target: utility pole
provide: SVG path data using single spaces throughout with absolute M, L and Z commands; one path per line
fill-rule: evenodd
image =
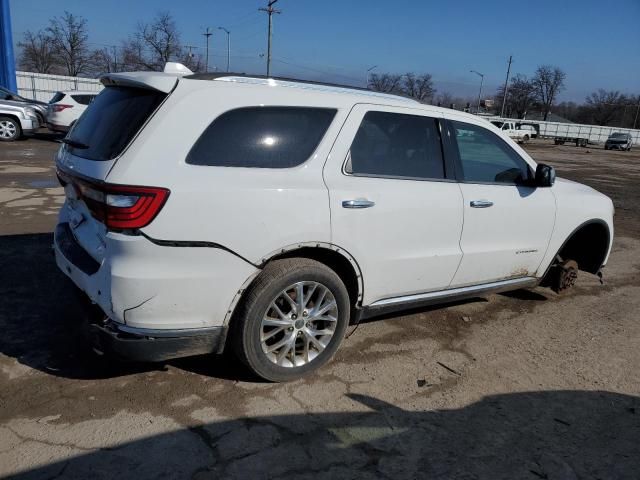
M 273 5 L 279 0 L 269 0 L 267 8 L 260 8 L 259 10 L 268 13 L 268 38 L 267 61 L 267 77 L 270 76 L 271 58 L 272 32 L 272 14 L 281 14 L 281 11 L 273 8 Z
M 504 113 L 506 101 L 508 86 L 508 82 L 510 73 L 510 69 L 512 61 L 512 57 L 510 54 L 508 65 L 507 73 L 504 88 L 503 99 L 500 118 L 504 118 Z
M 636 124 L 638 119 L 638 115 L 640 112 L 640 97 L 639 95 L 637 99 L 638 102 L 637 106 L 636 113 L 633 125 L 633 129 L 636 129 Z
M 471 69 L 470 73 L 474 73 L 481 77 L 480 89 L 479 90 L 477 105 L 477 109 L 476 114 L 479 114 L 480 110 L 481 97 L 482 93 L 484 74 L 481 73 Z
M 202 34 L 206 37 L 206 59 L 205 72 L 209 72 L 209 40 L 212 35 L 212 33 L 208 30 L 210 30 L 208 26 L 205 33 Z
M 185 49 L 186 47 L 188 50 L 188 58 L 190 62 L 192 62 L 194 57 L 194 55 L 191 51 L 195 48 L 199 48 L 197 46 L 189 45 L 185 45 Z
M 230 70 L 230 31 L 227 29 L 223 27 L 218 27 L 219 30 L 223 30 L 226 33 L 227 37 L 227 60 L 226 71 L 229 72 Z
M 114 72 L 116 72 L 118 71 L 117 66 L 117 47 L 114 45 L 112 45 L 114 62 Z

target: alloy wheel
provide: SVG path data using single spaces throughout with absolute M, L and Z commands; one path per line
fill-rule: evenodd
M 282 367 L 298 367 L 312 362 L 329 344 L 335 333 L 339 313 L 337 303 L 331 291 L 321 283 L 313 281 L 301 281 L 293 284 L 281 291 L 270 303 L 262 318 L 260 331 L 262 351 L 271 362 Z

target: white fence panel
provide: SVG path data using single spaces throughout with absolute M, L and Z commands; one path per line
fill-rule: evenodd
M 590 143 L 604 143 L 611 134 L 615 132 L 622 132 L 631 134 L 634 145 L 640 145 L 640 130 L 616 127 L 612 127 L 569 123 L 549 122 L 533 120 L 494 117 L 483 117 L 490 121 L 496 120 L 513 122 L 519 125 L 537 125 L 539 128 L 540 136 L 551 138 L 557 137 L 580 138 L 584 138 L 588 139 Z
M 51 99 L 56 92 L 77 90 L 84 91 L 98 91 L 102 90 L 103 86 L 98 79 L 46 74 L 20 71 L 17 71 L 16 74 L 18 90 L 18 94 L 26 98 L 34 99 L 47 102 Z

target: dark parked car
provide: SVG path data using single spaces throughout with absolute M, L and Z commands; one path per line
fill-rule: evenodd
M 606 141 L 604 146 L 605 150 L 614 149 L 620 150 L 627 151 L 631 150 L 632 144 L 632 138 L 629 133 L 613 132 Z

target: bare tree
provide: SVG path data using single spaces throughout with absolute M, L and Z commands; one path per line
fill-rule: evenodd
M 625 103 L 626 98 L 617 91 L 606 91 L 603 89 L 598 89 L 597 91 L 590 94 L 586 99 L 586 104 L 591 112 L 592 120 L 596 125 L 609 125 L 611 121 L 615 118 Z
M 28 71 L 40 73 L 54 73 L 57 66 L 56 57 L 52 45 L 51 38 L 43 31 L 34 32 L 28 31 L 23 34 L 23 39 L 18 43 L 18 47 L 21 49 L 19 63 L 22 68 Z
M 405 73 L 401 87 L 404 94 L 421 102 L 431 101 L 432 100 L 436 90 L 433 86 L 432 75 L 428 74 L 423 74 L 417 75 L 413 73 Z
M 113 53 L 113 50 L 107 47 L 93 51 L 90 58 L 91 70 L 97 76 L 106 73 L 114 72 L 119 70 L 116 60 Z
M 87 22 L 84 18 L 77 16 L 65 11 L 63 17 L 55 17 L 50 20 L 50 24 L 47 29 L 47 33 L 50 37 L 55 56 L 67 75 L 73 76 L 77 76 L 82 73 L 86 73 L 90 68 L 90 55 L 87 43 L 88 39 L 87 28 L 86 26 Z
M 180 36 L 175 23 L 170 13 L 166 12 L 159 12 L 152 23 L 138 23 L 134 36 L 125 45 L 127 61 L 137 65 L 141 68 L 148 70 L 162 70 L 166 62 L 184 59 L 184 50 L 180 42 Z
M 400 92 L 402 85 L 402 75 L 385 73 L 383 74 L 371 74 L 369 77 L 369 83 L 368 88 L 378 92 L 393 93 Z
M 536 90 L 536 96 L 542 108 L 544 116 L 544 120 L 546 121 L 557 95 L 564 87 L 564 82 L 567 75 L 560 68 L 548 65 L 543 65 L 538 67 L 533 77 L 532 82 Z
M 511 80 L 507 93 L 505 108 L 505 112 L 508 117 L 512 117 L 523 118 L 531 106 L 535 105 L 536 97 L 536 86 L 525 75 L 517 74 Z M 504 86 L 500 86 L 497 91 L 496 98 L 502 99 L 504 94 Z
M 435 100 L 437 106 L 440 106 L 444 107 L 449 108 L 454 104 L 454 98 L 453 96 L 450 92 L 444 91 L 439 94 L 438 95 Z

